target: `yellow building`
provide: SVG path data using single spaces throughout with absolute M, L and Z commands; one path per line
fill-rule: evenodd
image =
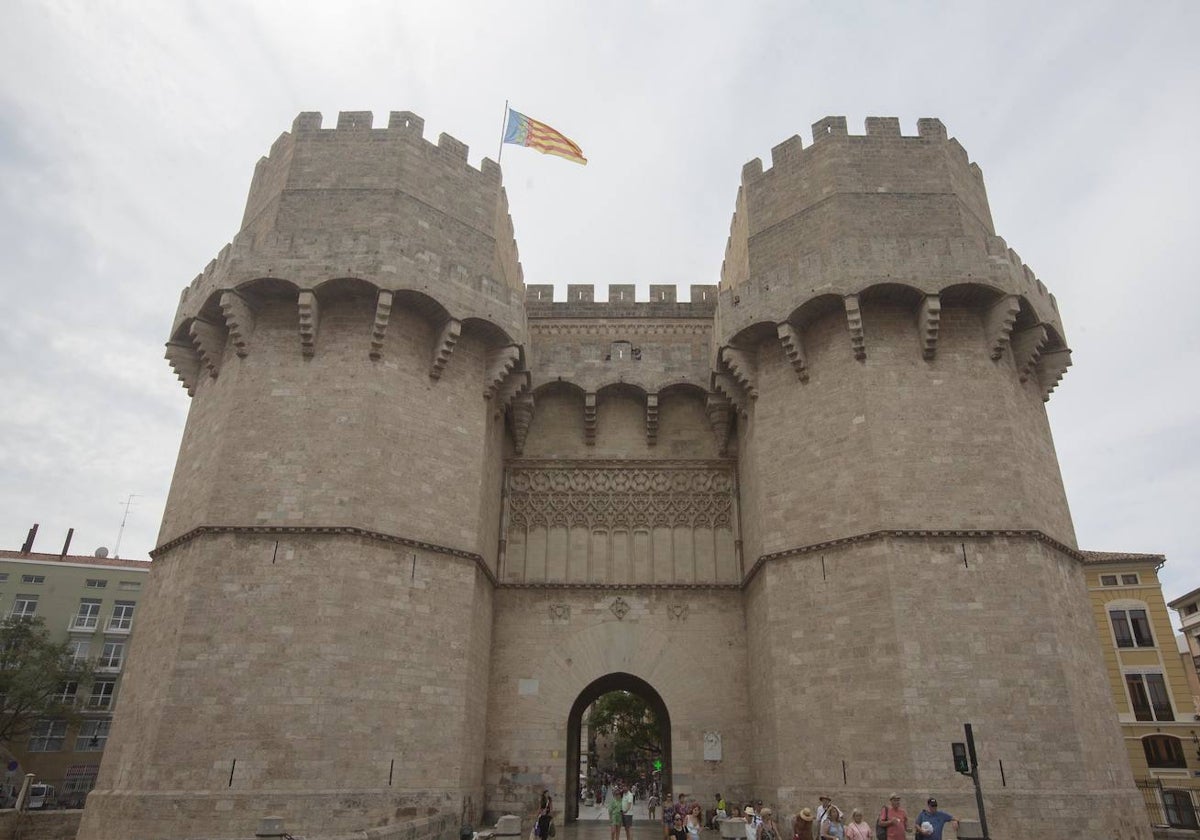
M 83 719 L 75 726 L 64 720 L 38 720 L 30 733 L 0 746 L 7 754 L 0 778 L 7 794 L 24 773 L 34 773 L 39 780 L 55 786 L 57 805 L 81 807 L 84 797 L 94 784 L 119 692 L 137 605 L 151 563 L 107 557 L 47 554 L 34 552 L 0 551 L 0 617 L 42 618 L 52 641 L 68 643 L 73 657 L 91 659 L 96 669 L 90 684 L 64 683 L 62 698 L 80 710 Z
M 1200 722 L 1157 574 L 1166 560 L 1162 555 L 1103 552 L 1084 552 L 1091 600 L 1131 766 L 1153 824 L 1184 828 L 1198 828 L 1197 807 L 1200 802 Z

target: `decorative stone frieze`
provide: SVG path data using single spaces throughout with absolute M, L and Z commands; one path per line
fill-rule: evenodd
M 585 525 L 591 528 L 642 527 L 727 527 L 731 526 L 733 477 L 729 466 L 682 467 L 662 467 L 639 464 L 627 467 L 615 466 L 510 467 L 508 479 L 509 523 L 515 527 L 541 527 Z

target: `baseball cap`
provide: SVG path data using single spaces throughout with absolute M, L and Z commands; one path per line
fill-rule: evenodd
M 932 797 L 930 797 L 927 801 L 927 805 L 931 805 L 937 807 L 938 803 L 936 799 Z

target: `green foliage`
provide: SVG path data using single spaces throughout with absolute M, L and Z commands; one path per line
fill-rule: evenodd
M 35 722 L 42 719 L 62 719 L 74 724 L 80 717 L 72 701 L 62 702 L 63 687 L 70 683 L 76 683 L 78 696 L 82 696 L 85 685 L 91 681 L 92 669 L 90 663 L 76 663 L 72 661 L 66 643 L 54 643 L 49 638 L 42 619 L 9 618 L 0 623 L 0 743 L 7 743 L 27 733 Z
M 614 756 L 618 765 L 637 765 L 662 754 L 661 723 L 645 700 L 637 695 L 622 690 L 603 695 L 593 704 L 587 723 L 594 731 L 611 733 L 614 740 Z

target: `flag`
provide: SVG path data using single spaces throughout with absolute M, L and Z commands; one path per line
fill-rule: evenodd
M 510 109 L 502 142 L 530 147 L 542 153 L 558 156 L 586 166 L 587 160 L 583 157 L 580 147 L 552 127 Z

